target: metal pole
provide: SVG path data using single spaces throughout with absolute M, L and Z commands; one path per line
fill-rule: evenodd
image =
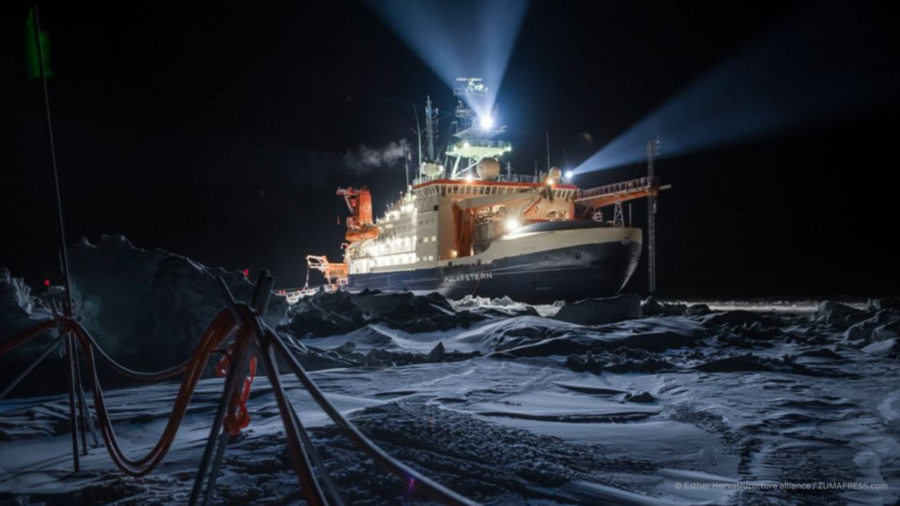
M 52 164 L 58 212 L 61 246 L 62 265 L 65 287 L 65 304 L 64 311 L 67 317 L 72 317 L 71 290 L 63 214 L 56 156 L 48 89 L 43 50 L 40 35 L 40 28 L 38 8 L 36 3 L 33 7 L 34 17 L 34 27 L 40 71 L 43 88 Z
M 290 409 L 290 414 L 294 419 L 294 424 L 304 429 L 299 432 L 305 449 L 310 457 L 317 470 L 322 483 L 324 490 L 327 491 L 331 501 L 337 506 L 346 506 L 340 494 L 327 469 L 321 456 L 317 450 L 307 431 L 302 425 L 294 409 L 291 405 L 288 398 L 287 402 Z M 275 374 L 278 375 L 277 366 L 277 362 L 272 364 L 276 369 Z
M 83 384 L 80 388 L 80 397 L 85 413 L 87 427 L 91 434 L 94 448 L 100 448 L 101 445 L 93 419 L 90 408 L 87 404 Z
M 230 368 L 225 380 L 221 398 L 210 431 L 192 491 L 189 500 L 189 506 L 196 506 L 199 502 L 209 468 L 210 461 L 216 453 L 216 447 L 220 439 L 227 440 L 223 434 L 223 423 L 233 395 L 241 383 L 247 364 L 247 354 L 248 340 L 253 338 L 247 334 L 249 330 L 240 328 L 236 337 L 237 344 Z
M 435 160 L 434 151 L 434 125 L 433 120 L 434 110 L 431 104 L 430 96 L 427 97 L 425 113 L 426 113 L 426 134 L 428 145 L 428 152 L 429 162 L 433 162 Z
M 86 456 L 88 455 L 86 420 L 87 417 L 86 410 L 85 398 L 81 382 L 81 371 L 77 347 L 73 347 L 73 361 L 75 369 L 75 390 L 78 402 L 79 420 L 80 435 L 82 446 L 82 454 Z
M 648 168 L 648 179 L 651 187 L 647 198 L 648 206 L 648 268 L 649 292 L 653 294 L 656 290 L 656 215 L 657 210 L 655 190 L 656 185 L 654 180 L 655 176 L 654 160 L 656 149 L 658 144 L 658 140 L 650 140 L 647 144 Z
M 257 336 L 259 351 L 259 357 L 262 361 L 271 386 L 276 398 L 287 438 L 293 467 L 299 478 L 307 502 L 314 506 L 327 506 L 329 503 L 325 497 L 320 485 L 313 474 L 311 458 L 307 452 L 301 434 L 305 429 L 300 422 L 299 418 L 291 414 L 293 408 L 288 400 L 279 376 L 277 372 L 276 359 L 269 335 Z M 327 471 L 322 469 L 323 473 Z
M 201 462 L 189 502 L 190 506 L 197 505 L 209 465 L 212 457 L 212 471 L 201 502 L 204 506 L 208 505 L 213 495 L 223 458 L 230 439 L 230 433 L 222 428 L 225 412 L 230 404 L 233 395 L 241 390 L 241 383 L 239 379 L 248 366 L 253 345 L 253 336 L 242 336 L 241 332 L 249 332 L 249 329 L 241 329 L 236 338 L 236 350 L 226 379 L 222 397 Z M 264 315 L 268 305 L 275 279 L 269 275 L 269 271 L 264 269 L 259 274 L 255 285 L 251 304 L 260 315 Z M 235 301 L 223 279 L 219 276 L 219 283 L 223 290 L 227 306 L 232 312 L 236 322 L 241 323 L 240 318 L 235 306 Z
M 93 422 L 93 418 L 90 408 L 87 403 L 87 398 L 84 391 L 79 357 L 77 347 L 75 351 L 76 367 L 77 390 L 81 417 L 81 432 L 83 448 L 83 454 L 88 455 L 87 437 L 86 435 L 88 430 L 91 435 L 94 448 L 99 448 L 100 444 L 96 428 Z
M 422 163 L 422 134 L 416 105 L 413 103 L 414 112 L 416 119 L 416 130 L 418 145 L 418 157 L 417 162 L 419 166 L 419 171 L 421 171 Z
M 63 214 L 52 124 L 52 119 L 49 98 L 49 94 L 41 36 L 38 6 L 33 4 L 35 41 L 37 49 L 39 67 L 43 88 L 53 172 L 60 230 L 62 265 L 65 287 L 65 298 L 64 311 L 66 316 L 71 318 L 72 314 L 71 285 L 70 281 Z M 73 335 L 67 334 L 67 351 L 69 363 L 69 392 L 70 418 L 72 429 L 73 461 L 75 473 L 80 471 L 80 463 L 78 453 L 78 419 L 75 406 L 76 374 L 76 367 L 74 353 L 75 344 Z
M 69 406 L 69 412 L 72 432 L 71 434 L 72 450 L 74 470 L 76 473 L 80 471 L 80 462 L 78 446 L 79 432 L 79 419 L 76 410 L 76 373 L 74 349 L 75 349 L 75 338 L 73 334 L 67 333 L 66 337 L 67 345 L 68 366 L 69 378 L 69 390 L 68 394 Z
M 350 422 L 327 400 L 322 392 L 308 376 L 302 366 L 283 341 L 276 333 L 268 331 L 263 345 L 271 345 L 274 351 L 278 353 L 310 395 L 335 424 L 347 434 L 357 447 L 366 452 L 375 463 L 383 467 L 407 480 L 414 479 L 419 489 L 444 504 L 459 506 L 478 506 L 478 504 L 448 489 L 425 476 L 421 473 L 398 461 L 376 445 L 364 435 Z M 280 383 L 278 375 L 273 378 Z M 275 389 L 276 395 L 279 390 Z
M 549 131 L 546 131 L 545 134 L 546 138 L 547 156 L 547 169 L 548 175 L 551 168 L 550 142 L 549 135 Z

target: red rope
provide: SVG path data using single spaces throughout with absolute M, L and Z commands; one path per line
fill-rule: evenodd
M 41 321 L 30 327 L 20 331 L 0 343 L 0 357 L 47 331 L 57 327 L 61 333 L 72 332 L 85 352 L 88 375 L 101 432 L 111 459 L 122 472 L 133 477 L 145 476 L 154 470 L 162 461 L 170 449 L 184 418 L 197 385 L 212 354 L 221 351 L 220 346 L 240 324 L 250 326 L 259 339 L 267 341 L 286 361 L 301 383 L 330 418 L 347 433 L 351 440 L 379 464 L 404 478 L 411 478 L 427 493 L 446 505 L 471 506 L 477 504 L 440 485 L 390 456 L 367 438 L 332 405 L 312 381 L 278 336 L 247 305 L 238 305 L 240 312 L 221 311 L 206 329 L 192 357 L 184 363 L 159 373 L 142 373 L 125 368 L 106 355 L 86 329 L 76 320 L 63 316 Z M 155 446 L 141 458 L 131 459 L 126 456 L 117 439 L 107 407 L 98 374 L 95 350 L 101 359 L 122 375 L 143 380 L 158 380 L 185 373 L 165 428 Z M 247 406 L 257 364 L 256 356 L 251 355 L 242 389 L 233 396 L 229 404 L 224 426 L 230 434 L 236 434 L 250 422 Z M 302 469 L 294 466 L 304 488 L 304 494 L 310 504 L 322 504 L 312 492 L 317 489 L 309 467 L 309 462 L 304 459 Z M 297 421 L 286 410 L 292 409 L 276 388 L 276 394 L 286 427 Z M 234 344 L 216 366 L 216 374 L 225 375 L 232 364 Z M 301 442 L 289 437 L 289 445 L 294 455 L 305 454 Z M 273 355 L 268 362 L 273 370 L 268 372 L 273 385 L 280 384 L 275 368 Z
M 238 435 L 243 428 L 248 426 L 251 420 L 247 406 L 249 399 L 253 380 L 256 374 L 257 362 L 256 356 L 252 355 L 249 362 L 248 373 L 244 380 L 243 387 L 240 392 L 235 392 L 232 398 L 228 408 L 227 414 L 223 422 L 223 426 L 228 433 L 232 435 Z M 234 352 L 238 343 L 234 343 L 224 354 L 223 356 L 215 367 L 215 374 L 219 377 L 226 377 L 233 363 Z

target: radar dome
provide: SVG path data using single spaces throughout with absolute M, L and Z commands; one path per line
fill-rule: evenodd
M 495 180 L 499 177 L 501 169 L 500 162 L 495 158 L 487 157 L 479 160 L 477 167 L 477 173 L 482 180 Z
M 422 167 L 422 173 L 427 177 L 433 178 L 442 175 L 444 171 L 444 167 L 440 163 L 432 162 L 425 162 Z
M 555 182 L 560 182 L 562 178 L 562 170 L 557 167 L 554 167 L 550 169 L 548 176 L 551 179 Z

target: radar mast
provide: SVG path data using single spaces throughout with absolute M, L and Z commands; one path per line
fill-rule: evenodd
M 488 89 L 483 83 L 481 78 L 471 77 L 457 78 L 457 82 L 465 83 L 465 86 L 454 89 L 454 95 L 458 100 L 455 114 L 461 129 L 453 134 L 457 141 L 448 146 L 447 155 L 454 158 L 451 179 L 456 179 L 475 168 L 481 159 L 488 158 L 498 158 L 512 150 L 510 142 L 492 139 L 498 135 L 504 133 L 507 128 L 503 125 L 495 125 L 496 112 L 488 101 Z

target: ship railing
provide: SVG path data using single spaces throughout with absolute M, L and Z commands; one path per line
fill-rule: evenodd
M 320 291 L 331 292 L 335 291 L 340 287 L 338 286 L 346 285 L 346 281 L 342 283 L 343 278 L 339 278 L 337 284 L 327 284 L 312 286 L 307 286 L 300 288 L 294 288 L 280 289 L 273 292 L 277 295 L 285 298 L 289 305 L 296 304 L 300 299 L 314 295 Z
M 636 179 L 579 191 L 578 195 L 578 199 L 592 198 L 621 193 L 628 193 L 636 190 L 647 189 L 658 187 L 659 181 L 657 177 L 650 178 L 646 177 Z
M 461 151 L 472 148 L 480 148 L 495 149 L 504 152 L 512 150 L 511 142 L 499 140 L 479 139 L 468 138 L 457 142 L 450 146 L 447 153 L 453 156 L 456 151 Z
M 415 186 L 433 181 L 442 180 L 447 178 L 446 174 L 442 172 L 441 174 L 434 176 L 421 176 L 413 180 L 413 185 Z
M 510 183 L 542 184 L 542 180 L 540 176 L 527 175 L 521 174 L 502 174 L 493 182 Z M 441 173 L 441 175 L 429 177 L 430 176 L 423 176 L 413 180 L 413 185 L 419 186 L 417 185 L 439 180 L 451 180 L 447 175 Z M 465 181 L 465 178 L 458 177 L 452 180 L 461 181 Z
M 497 180 L 499 182 L 524 183 L 537 184 L 542 183 L 540 176 L 527 175 L 521 174 L 509 174 L 505 175 L 500 175 Z

